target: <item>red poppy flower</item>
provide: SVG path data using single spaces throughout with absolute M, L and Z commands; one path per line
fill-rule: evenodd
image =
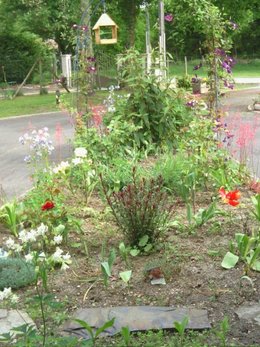
M 43 211 L 45 210 L 49 210 L 53 208 L 54 208 L 55 205 L 54 204 L 52 201 L 47 201 L 41 206 L 41 210 Z
M 232 206 L 237 206 L 239 203 L 239 201 L 238 201 L 241 196 L 241 193 L 237 190 L 228 192 L 223 188 L 225 187 L 221 187 L 219 190 L 219 193 L 224 203 L 227 203 Z

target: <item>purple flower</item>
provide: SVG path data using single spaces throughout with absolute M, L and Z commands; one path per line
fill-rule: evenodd
M 233 67 L 236 63 L 235 59 L 232 57 L 228 56 L 227 55 L 225 60 L 229 65 L 229 66 Z
M 90 62 L 95 62 L 96 60 L 96 58 L 94 57 L 89 56 L 88 58 L 87 56 L 87 61 Z
M 188 101 L 186 104 L 187 107 L 191 107 L 192 108 L 196 106 L 197 105 L 197 101 L 195 100 L 190 100 L 192 101 Z
M 96 72 L 96 68 L 93 66 L 91 66 L 87 68 L 87 72 L 89 73 L 93 73 Z
M 170 22 L 172 22 L 173 18 L 173 15 L 169 13 L 164 16 L 165 21 Z
M 88 26 L 84 25 L 82 27 L 81 25 L 81 30 L 86 32 L 87 30 L 88 32 Z
M 222 49 L 218 48 L 215 49 L 215 54 L 219 56 L 226 56 L 226 52 Z
M 193 70 L 197 70 L 201 68 L 202 67 L 202 63 L 200 63 L 200 64 L 193 67 Z
M 234 88 L 234 84 L 229 82 L 226 80 L 224 82 L 224 86 L 228 88 L 233 90 Z
M 223 61 L 221 65 L 222 65 L 223 69 L 225 69 L 227 73 L 229 73 L 230 75 L 231 71 L 232 73 L 230 65 L 226 62 L 228 61 Z

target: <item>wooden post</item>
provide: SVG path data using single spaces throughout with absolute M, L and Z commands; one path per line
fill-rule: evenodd
M 186 56 L 184 57 L 185 63 L 185 76 L 189 75 L 188 74 L 188 68 L 187 61 L 187 57 Z
M 42 61 L 40 58 L 39 63 L 39 76 L 40 92 L 40 96 L 43 92 L 43 81 L 42 66 Z
M 27 75 L 22 83 L 17 89 L 15 93 L 12 98 L 13 99 L 17 96 L 19 92 L 22 88 L 31 74 L 39 60 L 39 59 L 35 61 L 35 62 L 29 71 Z

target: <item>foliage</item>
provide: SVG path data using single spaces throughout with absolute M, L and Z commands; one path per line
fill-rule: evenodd
M 35 281 L 35 272 L 33 264 L 27 263 L 23 259 L 17 258 L 8 257 L 6 258 L 0 258 L 0 290 L 10 287 L 14 289 L 20 288 L 28 285 Z
M 227 252 L 222 262 L 221 266 L 227 269 L 233 268 L 240 259 L 246 264 L 245 270 L 246 274 L 250 268 L 256 271 L 260 271 L 260 233 L 255 232 L 250 236 L 240 233 L 235 234 L 236 245 L 238 256 L 235 254 L 233 249 L 236 247 L 232 245 L 232 252 Z
M 97 346 L 96 345 L 96 340 L 99 335 L 103 332 L 109 328 L 113 327 L 115 320 L 115 318 L 112 318 L 112 319 L 106 322 L 99 328 L 96 331 L 89 325 L 84 321 L 79 319 L 75 319 L 75 323 L 76 322 L 87 331 L 90 337 L 91 345 L 93 347 Z
M 143 63 L 141 55 L 137 51 L 129 50 L 126 55 L 120 59 L 120 64 L 122 71 L 122 79 L 127 86 L 129 94 L 126 98 L 119 100 L 115 106 L 115 111 L 105 118 L 105 122 L 108 127 L 112 125 L 113 130 L 126 122 L 130 125 L 135 125 L 135 131 L 128 135 L 128 142 L 136 144 L 137 148 L 141 148 L 153 143 L 159 145 L 169 142 L 180 128 L 188 124 L 190 119 L 190 111 L 184 106 L 180 97 L 166 85 L 163 87 L 157 77 L 152 75 L 146 75 L 143 68 Z
M 148 236 L 149 242 L 153 243 L 157 242 L 159 237 L 167 227 L 173 208 L 172 206 L 167 206 L 167 200 L 166 195 L 163 191 L 163 182 L 162 177 L 147 180 L 145 179 L 137 180 L 135 167 L 133 170 L 133 183 L 126 186 L 122 191 L 114 192 L 109 196 L 106 186 L 101 177 L 103 189 L 108 203 L 119 227 L 130 243 L 132 245 L 138 246 L 140 239 L 146 235 Z
M 16 236 L 18 235 L 18 227 L 20 220 L 21 208 L 21 204 L 20 204 L 15 201 L 9 203 L 7 203 L 0 208 L 0 221 L 4 222 L 4 223 L 10 230 L 13 235 Z
M 114 249 L 112 249 L 109 254 L 108 260 L 101 263 L 101 267 L 104 283 L 104 284 L 107 288 L 108 284 L 108 280 L 112 275 L 112 268 L 116 258 L 116 253 Z
M 189 90 L 191 87 L 191 80 L 190 76 L 181 76 L 183 77 L 178 77 L 177 80 L 177 87 L 180 88 L 184 88 L 182 89 Z

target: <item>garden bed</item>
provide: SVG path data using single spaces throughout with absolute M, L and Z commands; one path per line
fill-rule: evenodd
M 175 216 L 184 228 L 171 228 L 158 242 L 156 250 L 147 255 L 129 256 L 129 262 L 127 266 L 119 253 L 118 246 L 123 239 L 122 235 L 107 212 L 106 207 L 98 195 L 94 195 L 87 208 L 79 210 L 77 206 L 84 206 L 84 202 L 73 201 L 71 208 L 77 210 L 83 222 L 83 236 L 79 236 L 76 232 L 69 235 L 68 246 L 73 262 L 67 271 L 55 271 L 50 274 L 49 283 L 49 292 L 54 294 L 56 301 L 66 303 L 59 314 L 61 321 L 65 318 L 62 312 L 72 316 L 76 309 L 87 307 L 106 307 L 140 305 L 199 308 L 207 310 L 213 327 L 217 327 L 225 316 L 229 318 L 230 329 L 228 336 L 228 341 L 235 346 L 258 346 L 260 339 L 259 325 L 255 323 L 238 319 L 236 312 L 239 306 L 249 302 L 258 302 L 260 289 L 260 279 L 258 273 L 253 271 L 249 273 L 252 283 L 242 279 L 244 272 L 244 266 L 241 262 L 236 268 L 229 270 L 224 270 L 221 266 L 222 259 L 229 247 L 229 241 L 233 239 L 235 233 L 241 231 L 243 211 L 242 206 L 232 211 L 230 205 L 226 207 L 227 212 L 232 214 L 228 223 L 224 218 L 220 217 L 191 233 L 184 229 L 186 209 L 182 203 L 176 203 Z M 107 287 L 104 286 L 100 265 L 107 258 L 112 247 L 117 251 L 117 257 L 112 270 L 112 276 Z M 151 265 L 160 266 L 166 281 L 166 285 L 151 285 L 149 275 L 145 269 Z M 18 290 L 21 309 L 34 290 L 33 286 L 26 289 Z M 128 286 L 119 278 L 119 272 L 132 268 L 132 276 Z M 200 207 L 208 204 L 208 194 L 200 194 Z M 39 312 L 27 307 L 37 323 L 40 324 Z M 204 339 L 209 343 L 217 343 L 209 332 Z M 1 234 L 2 243 L 9 236 L 8 232 Z M 83 239 L 87 246 L 87 255 L 82 246 Z M 104 341 L 97 346 L 109 346 L 108 341 Z M 50 315 L 50 320 L 57 320 L 53 311 Z M 245 191 L 242 196 L 245 201 L 249 193 Z M 61 325 L 56 323 L 56 329 L 61 330 Z

